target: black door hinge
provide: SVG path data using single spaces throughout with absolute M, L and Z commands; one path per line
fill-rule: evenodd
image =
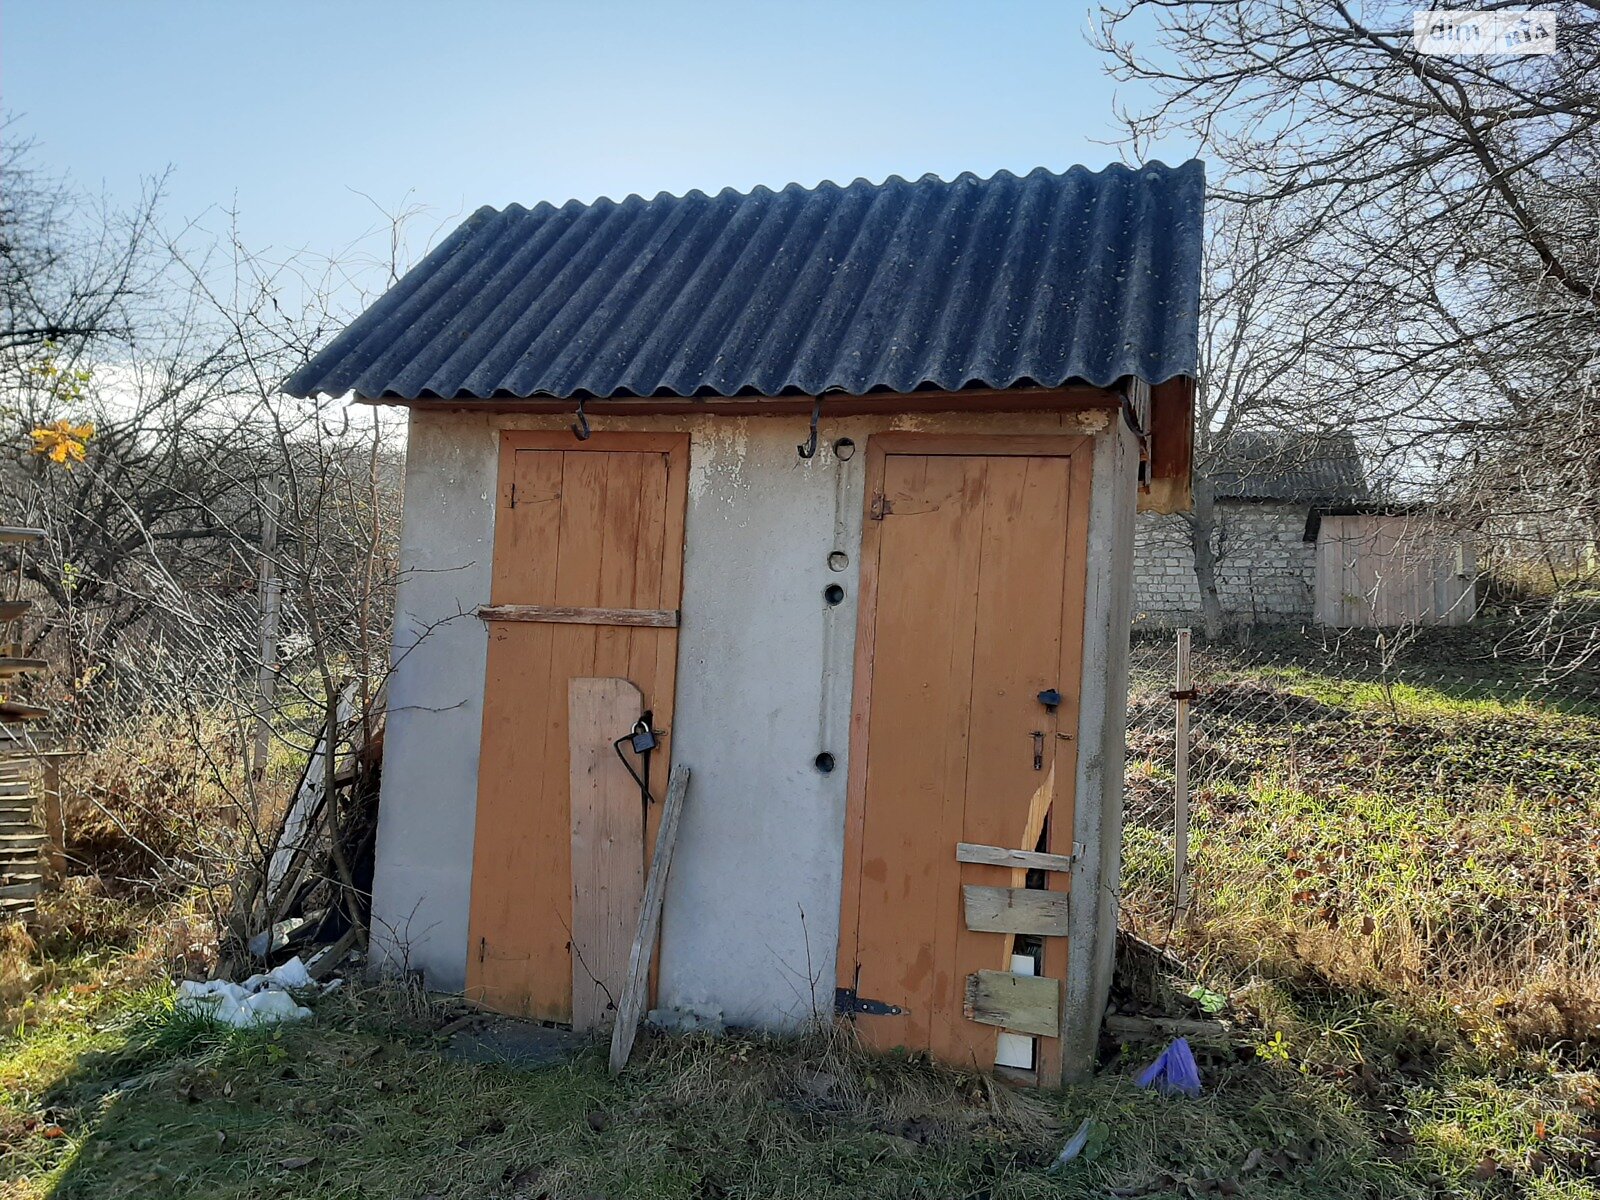
M 860 998 L 854 989 L 844 988 L 836 988 L 835 997 L 835 1011 L 840 1014 L 853 1016 L 858 1015 L 893 1016 L 904 1015 L 905 1011 L 902 1007 L 877 1000 Z

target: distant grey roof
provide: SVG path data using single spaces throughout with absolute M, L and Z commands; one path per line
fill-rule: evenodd
M 1171 168 L 1162 164 L 975 178 L 901 180 L 705 194 L 479 210 L 283 385 L 294 395 L 355 393 L 368 399 L 756 395 L 1054 386 L 1076 380 L 1104 387 L 1129 374 L 1153 383 L 1196 372 L 1204 172 L 1199 161 Z
M 1231 435 L 1208 464 L 1203 459 L 1196 469 L 1211 479 L 1218 499 L 1300 502 L 1315 505 L 1350 504 L 1368 500 L 1369 490 L 1355 440 L 1347 434 L 1322 435 L 1276 432 L 1241 432 Z

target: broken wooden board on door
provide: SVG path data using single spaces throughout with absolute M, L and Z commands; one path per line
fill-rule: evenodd
M 968 977 L 965 992 L 964 1015 L 970 1020 L 1016 1032 L 1048 1037 L 1058 1036 L 1060 982 L 1054 978 L 1035 977 L 981 969 Z
M 569 680 L 568 699 L 572 879 L 571 936 L 573 992 L 572 1026 L 579 1033 L 611 1024 L 628 975 L 630 953 L 644 894 L 644 804 L 640 790 L 617 755 L 613 743 L 632 728 L 642 714 L 641 690 L 625 679 L 580 677 Z
M 1070 912 L 1069 893 L 1012 887 L 965 885 L 963 889 L 966 928 L 973 931 L 1044 936 L 1064 936 L 1069 932 Z

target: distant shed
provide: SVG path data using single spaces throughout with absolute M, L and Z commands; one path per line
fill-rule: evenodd
M 1411 511 L 1377 511 L 1321 514 L 1316 535 L 1316 621 L 1335 627 L 1396 627 L 1406 625 L 1466 625 L 1477 613 L 1477 565 L 1473 533 L 1441 514 L 1422 509 Z
M 493 1008 L 582 1027 L 606 1023 L 638 909 L 638 884 L 657 830 L 667 760 L 694 768 L 660 933 L 654 1003 L 743 1025 L 790 1028 L 829 1012 L 856 1021 L 864 1040 L 1048 1084 L 1092 1065 L 1110 979 L 1118 886 L 1133 519 L 1136 505 L 1172 512 L 1188 503 L 1204 177 L 1197 163 L 919 180 L 480 210 L 290 380 L 286 390 L 409 406 L 410 440 L 374 902 L 374 954 Z M 618 759 L 641 728 L 660 739 L 643 796 Z

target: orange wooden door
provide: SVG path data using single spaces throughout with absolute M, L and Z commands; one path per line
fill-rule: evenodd
M 574 677 L 618 677 L 637 685 L 659 728 L 670 729 L 675 679 L 677 628 L 494 620 L 489 627 L 470 914 L 467 995 L 495 1010 L 562 1022 L 572 1019 L 571 927 L 573 898 L 569 785 L 568 687 Z M 688 435 L 599 433 L 581 444 L 568 433 L 518 433 L 502 435 L 491 604 L 646 610 L 676 609 L 680 604 Z M 652 764 L 652 786 L 665 786 L 670 738 Z M 653 844 L 657 815 L 652 806 L 643 845 Z
M 961 885 L 1025 886 L 1024 872 L 956 862 L 957 842 L 1070 854 L 1082 624 L 1089 455 L 1084 439 L 987 439 L 894 435 L 869 448 L 869 519 L 863 545 L 863 572 L 839 982 L 858 996 L 903 1008 L 903 1015 L 857 1016 L 858 1027 L 870 1047 L 918 1049 L 955 1064 L 987 1070 L 994 1065 L 998 1029 L 963 1017 L 965 980 L 976 970 L 1010 971 L 1014 936 L 965 929 Z M 1064 976 L 1065 938 L 1046 938 L 1040 975 Z M 1039 1048 L 1040 1078 L 1051 1082 L 1059 1069 L 1057 1041 Z M 1064 696 L 1053 714 L 1037 696 L 1051 688 Z M 1065 890 L 1071 876 L 1050 872 L 1041 886 Z

